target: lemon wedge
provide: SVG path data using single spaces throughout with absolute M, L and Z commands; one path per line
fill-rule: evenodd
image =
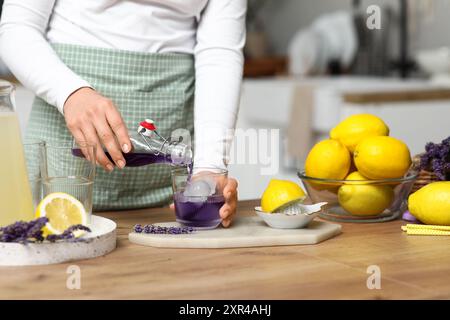
M 48 195 L 40 202 L 36 210 L 35 218 L 43 217 L 47 217 L 49 221 L 44 228 L 44 234 L 61 234 L 68 228 L 73 225 L 81 224 L 83 225 L 87 225 L 88 219 L 88 215 L 82 203 L 71 195 L 60 192 L 56 192 Z M 83 234 L 83 230 L 74 232 L 77 237 Z

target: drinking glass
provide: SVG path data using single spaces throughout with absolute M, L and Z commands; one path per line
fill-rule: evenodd
M 36 210 L 37 206 L 42 199 L 42 179 L 43 173 L 45 169 L 45 142 L 41 140 L 26 139 L 23 144 L 28 178 L 29 184 L 31 190 L 32 196 L 33 209 Z
M 92 212 L 92 198 L 96 164 L 95 159 L 95 145 L 83 144 L 79 145 L 85 157 L 76 156 L 73 151 L 73 143 L 61 144 L 54 144 L 47 142 L 45 149 L 45 169 L 43 173 L 43 193 L 44 197 L 51 193 L 58 192 L 66 193 L 78 199 L 83 205 L 88 215 L 88 223 L 90 223 L 90 219 Z
M 192 175 L 190 168 L 182 167 L 174 167 L 172 170 L 172 183 L 174 203 L 175 206 L 176 220 L 183 225 L 193 227 L 197 229 L 213 229 L 220 225 L 221 221 L 219 213 L 220 208 L 224 205 L 225 201 L 223 194 L 223 190 L 227 182 L 228 171 L 224 169 L 214 168 L 194 168 Z

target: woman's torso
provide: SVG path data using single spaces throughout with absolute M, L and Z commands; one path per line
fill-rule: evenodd
M 197 21 L 208 0 L 125 0 L 121 1 L 115 0 L 56 0 L 53 13 L 50 19 L 47 34 L 48 40 L 53 43 L 63 43 L 153 53 L 166 53 L 170 52 L 193 53 L 196 40 Z

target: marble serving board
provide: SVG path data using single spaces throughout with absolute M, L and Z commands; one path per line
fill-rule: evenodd
M 0 243 L 0 266 L 13 266 L 42 265 L 60 263 L 65 262 L 92 258 L 102 256 L 112 251 L 116 248 L 116 223 L 109 219 L 93 215 L 91 219 L 91 223 L 90 227 L 92 231 L 83 236 L 84 240 L 79 242 L 31 243 L 26 245 L 15 243 Z
M 129 234 L 129 241 L 140 245 L 165 248 L 226 248 L 249 247 L 272 246 L 297 245 L 307 245 L 319 243 L 341 233 L 341 226 L 337 224 L 319 221 L 312 221 L 306 228 L 300 229 L 276 229 L 269 227 L 258 217 L 242 217 L 235 220 L 231 228 L 224 228 L 220 227 L 212 230 L 200 230 L 190 234 L 173 235 L 161 234 L 146 234 L 133 232 Z M 176 222 L 167 222 L 156 224 L 163 226 L 179 226 Z

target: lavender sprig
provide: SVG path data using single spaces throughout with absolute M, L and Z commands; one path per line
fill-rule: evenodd
M 420 169 L 429 170 L 433 171 L 440 180 L 450 180 L 450 136 L 438 144 L 430 142 L 426 144 L 425 149 L 425 153 L 421 155 L 420 162 Z
M 75 238 L 75 236 L 74 232 L 78 231 L 82 231 L 91 232 L 91 230 L 87 227 L 83 225 L 77 224 L 79 225 L 74 225 L 65 230 L 62 234 L 58 234 L 48 235 L 46 238 L 46 240 L 53 243 L 54 242 L 61 240 L 66 240 L 71 242 L 74 241 L 84 241 L 80 238 Z
M 175 235 L 182 234 L 188 234 L 192 233 L 196 230 L 195 229 L 191 227 L 166 227 L 154 225 L 152 224 L 143 226 L 139 224 L 134 225 L 134 232 L 138 233 L 153 234 L 171 234 Z
M 48 218 L 42 217 L 28 222 L 22 221 L 18 221 L 14 223 L 4 227 L 0 228 L 0 242 L 14 242 L 21 243 L 25 244 L 31 242 L 40 242 L 44 240 L 42 229 L 48 221 Z
M 53 242 L 60 240 L 68 240 L 73 241 L 82 239 L 75 238 L 74 232 L 80 230 L 91 232 L 91 231 L 88 227 L 81 225 L 75 225 L 70 227 L 61 234 L 57 235 L 49 235 L 44 237 L 42 228 L 50 221 L 46 217 L 42 217 L 28 222 L 23 221 L 19 221 L 4 227 L 0 227 L 0 242 L 11 242 L 24 244 L 33 243 L 38 243 L 46 241 Z

